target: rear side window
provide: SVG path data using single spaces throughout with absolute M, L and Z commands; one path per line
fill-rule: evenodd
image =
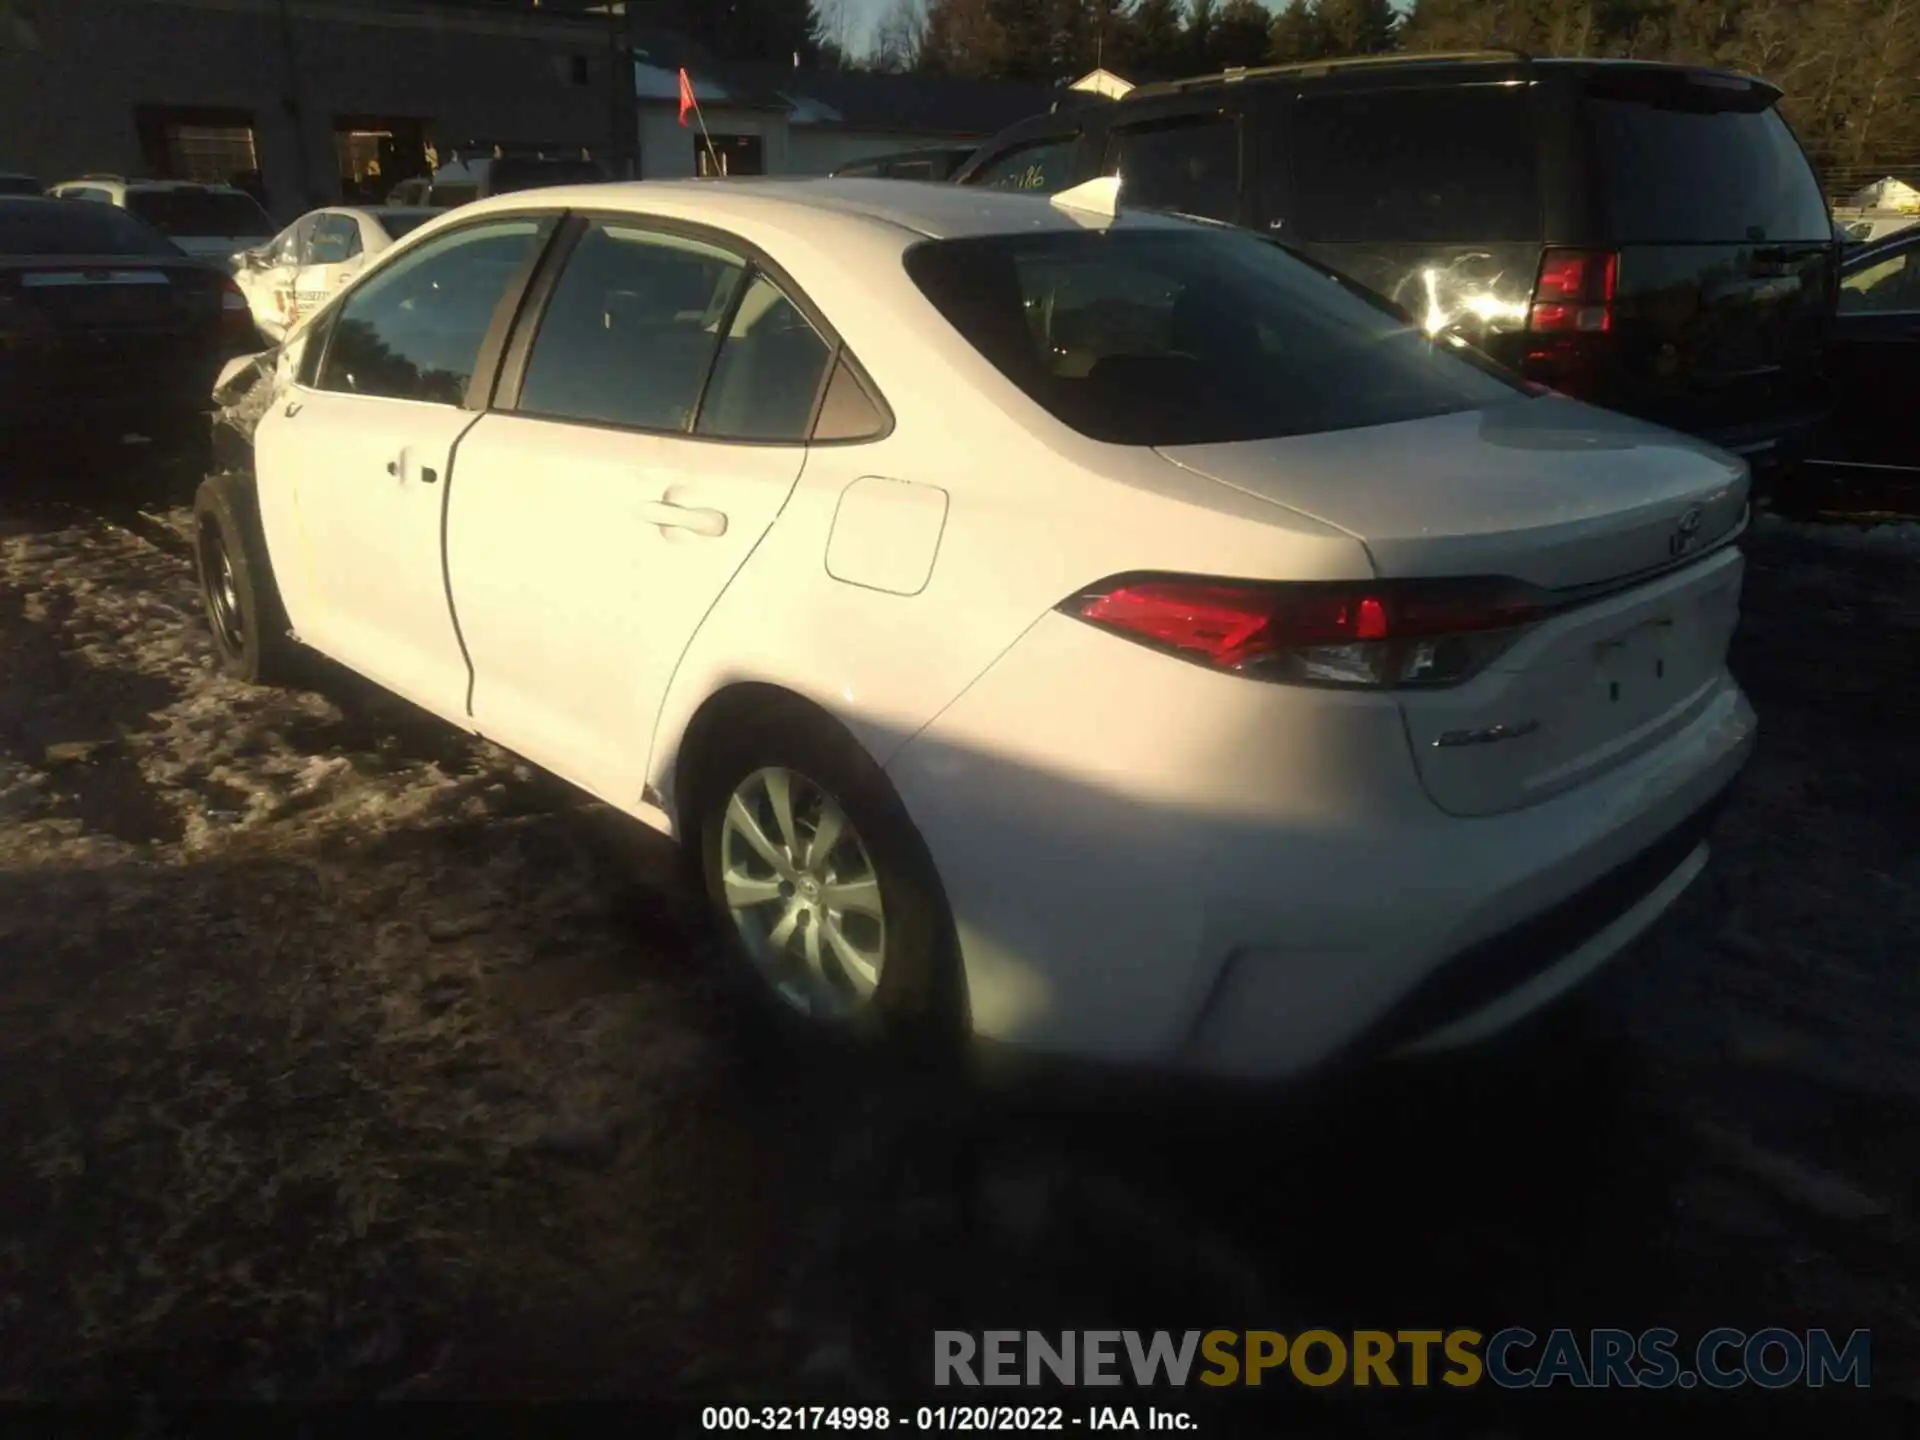
M 1920 313 L 1920 241 L 1915 241 L 1887 256 L 1857 267 L 1842 280 L 1838 309 L 1843 313 L 1881 314 L 1898 313 Z
M 1046 193 L 1058 192 L 1072 183 L 1077 136 L 1069 135 L 1035 141 L 1018 147 L 987 162 L 969 179 L 968 183 L 989 188 Z
M 571 254 L 543 316 L 531 350 L 517 406 L 524 413 L 658 431 L 684 432 L 690 425 L 719 342 L 718 334 L 747 275 L 742 258 L 699 241 L 611 222 L 596 222 L 585 232 Z
M 1539 238 L 1541 223 L 1527 92 L 1518 86 L 1482 85 L 1311 97 L 1298 102 L 1293 126 L 1295 234 L 1319 242 L 1496 242 Z
M 1208 115 L 1115 129 L 1109 141 L 1104 173 L 1122 176 L 1122 202 L 1133 208 L 1164 210 L 1222 220 L 1235 220 L 1239 211 L 1239 130 L 1232 115 Z
M 1589 95 L 1586 108 L 1613 239 L 1621 244 L 1760 241 L 1824 241 L 1831 237 L 1831 222 L 1814 174 L 1783 118 L 1773 109 L 1729 109 L 1714 104 L 1722 97 L 1697 85 L 1669 84 L 1664 91 L 1640 99 Z
M 1522 391 L 1462 348 L 1431 341 L 1322 272 L 1257 236 L 1229 229 L 1178 227 L 1008 235 L 922 243 L 907 253 L 906 269 L 928 298 L 978 351 L 1054 417 L 1095 440 L 1132 445 L 1210 444 L 1369 426 L 1462 410 L 1516 398 Z
M 694 429 L 697 434 L 730 439 L 796 443 L 806 440 L 831 352 L 829 347 L 790 300 L 765 275 L 756 275 L 741 299 L 715 362 Z

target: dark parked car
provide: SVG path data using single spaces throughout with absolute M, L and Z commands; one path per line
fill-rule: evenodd
M 38 179 L 30 175 L 17 172 L 0 171 L 0 195 L 29 195 L 36 196 L 43 193 L 44 188 Z
M 228 276 L 190 257 L 149 224 L 116 207 L 37 197 L 0 197 L 0 440 L 32 445 L 116 442 L 129 431 L 166 442 L 192 442 L 204 436 L 212 386 L 225 357 L 252 337 L 252 321 L 245 299 Z
M 951 179 L 975 152 L 975 147 L 969 146 L 928 147 L 870 157 L 839 167 L 830 173 L 836 177 L 857 177 L 907 179 L 939 182 Z
M 1830 360 L 1838 401 L 1821 459 L 1854 471 L 1897 469 L 1913 503 L 1920 503 L 1920 426 L 1916 426 L 1916 401 L 1920 399 L 1920 230 L 1909 230 L 1892 239 L 1849 253 L 1843 265 L 1838 313 Z
M 987 143 L 957 177 L 957 183 L 1054 192 L 1106 173 L 1122 176 L 1122 203 L 1198 215 L 1253 228 L 1389 297 L 1431 330 L 1456 332 L 1527 377 L 1582 398 L 1702 436 L 1750 458 L 1759 475 L 1805 452 L 1832 402 L 1822 363 L 1832 322 L 1840 246 L 1809 162 L 1776 106 L 1780 91 L 1752 77 L 1652 63 L 1541 59 L 1493 51 L 1466 56 L 1399 56 L 1252 70 L 1138 88 L 1116 103 L 1032 118 Z

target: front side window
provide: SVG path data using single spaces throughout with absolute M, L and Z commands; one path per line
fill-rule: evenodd
M 542 318 L 530 352 L 517 406 L 522 413 L 672 432 L 689 429 L 729 311 L 748 271 L 744 259 L 706 243 L 611 221 L 592 223 L 572 251 Z
M 1072 184 L 1077 136 L 1068 135 L 1031 142 L 986 162 L 969 180 L 969 184 L 990 188 L 1041 193 L 1057 193 Z
M 1211 115 L 1115 129 L 1109 141 L 1105 173 L 1120 175 L 1122 203 L 1133 208 L 1163 210 L 1227 221 L 1237 218 L 1239 211 L 1239 130 L 1231 115 Z
M 317 377 L 319 389 L 451 405 L 462 403 L 495 311 L 538 245 L 542 232 L 541 222 L 531 217 L 483 222 L 440 236 L 374 273 L 343 299 Z
M 1296 105 L 1292 146 L 1297 234 L 1321 242 L 1481 243 L 1537 239 L 1541 223 L 1527 90 L 1499 84 L 1427 89 L 1383 90 L 1305 99 Z
M 1841 284 L 1839 308 L 1842 313 L 1880 314 L 1899 313 L 1920 313 L 1920 243 L 1909 243 L 1904 249 L 1860 267 L 1845 276 Z
M 1434 340 L 1259 236 L 1232 230 L 1182 226 L 993 236 L 921 243 L 907 253 L 907 270 L 924 294 L 977 350 L 1040 405 L 1082 434 L 1111 443 L 1152 446 L 1233 442 L 1386 424 L 1512 400 L 1525 392 L 1470 353 Z
M 695 425 L 696 433 L 718 438 L 797 443 L 807 438 L 822 380 L 831 356 L 830 347 L 788 298 L 766 275 L 756 275 L 741 299 L 721 347 Z
M 352 217 L 343 215 L 325 215 L 317 218 L 306 264 L 329 265 L 342 263 L 358 255 L 362 248 L 358 224 Z

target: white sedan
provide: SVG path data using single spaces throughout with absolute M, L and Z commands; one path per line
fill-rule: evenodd
M 1755 718 L 1724 663 L 1742 584 L 1743 463 L 1701 443 L 1523 385 L 1253 234 L 1112 208 L 1110 182 L 1049 199 L 865 179 L 738 184 L 654 183 L 517 193 L 454 211 L 399 244 L 290 339 L 255 439 L 256 476 L 210 480 L 197 498 L 198 567 L 221 662 L 238 677 L 272 677 L 308 646 L 588 790 L 693 852 L 740 978 L 803 1031 L 882 1033 L 1220 1074 L 1283 1077 L 1335 1058 L 1458 1045 L 1495 1031 L 1591 974 L 1659 916 L 1705 865 L 1707 819 L 1754 744 Z
M 259 329 L 277 342 L 306 314 L 319 307 L 371 260 L 402 237 L 443 211 L 424 207 L 333 207 L 310 212 L 263 245 L 235 256 L 235 281 L 247 298 Z

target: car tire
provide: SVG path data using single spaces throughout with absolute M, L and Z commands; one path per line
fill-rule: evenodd
M 745 721 L 731 722 L 701 755 L 693 791 L 698 870 L 730 976 L 747 1001 L 743 1013 L 790 1044 L 891 1051 L 933 1063 L 956 1057 L 965 1028 L 964 992 L 949 908 L 928 848 L 884 773 L 851 734 L 825 714 L 798 702 L 774 703 Z M 839 816 L 827 854 L 813 854 L 831 811 Z M 780 858 L 755 845 L 743 809 Z M 790 830 L 783 834 L 775 795 L 784 787 Z M 880 962 L 868 972 L 861 963 L 877 954 Z
M 251 481 L 241 476 L 221 473 L 199 484 L 193 506 L 195 568 L 218 666 L 228 676 L 254 684 L 276 684 L 293 677 L 299 657 L 270 565 Z

